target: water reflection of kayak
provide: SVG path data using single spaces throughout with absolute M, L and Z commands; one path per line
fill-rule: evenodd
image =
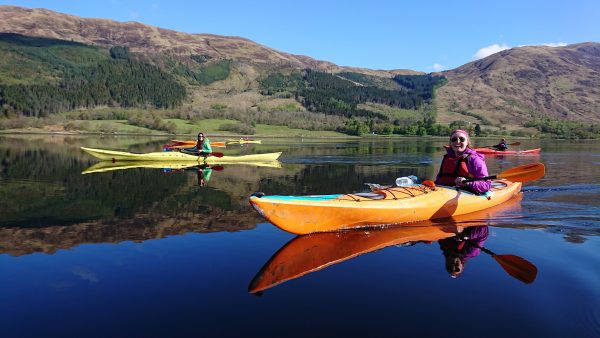
M 541 152 L 541 148 L 530 149 L 528 150 L 506 150 L 502 151 L 490 148 L 475 148 L 474 150 L 479 153 L 485 154 L 498 155 L 535 155 L 540 153 Z
M 389 188 L 370 193 L 300 196 L 267 196 L 256 194 L 250 197 L 250 202 L 258 212 L 274 225 L 286 231 L 297 234 L 305 234 L 394 224 L 407 223 L 443 218 L 471 213 L 496 206 L 506 202 L 519 194 L 522 184 L 503 180 L 494 180 L 490 196 L 481 196 L 449 187 L 430 187 L 418 184 L 409 186 Z
M 296 236 L 277 251 L 255 276 L 248 286 L 249 292 L 254 293 L 267 289 L 286 281 L 297 278 L 358 256 L 394 245 L 404 245 L 419 242 L 428 243 L 451 237 L 468 227 L 488 225 L 490 220 L 520 209 L 520 198 L 515 198 L 504 204 L 482 211 L 467 215 L 442 220 L 422 222 L 417 226 L 394 226 L 383 228 L 376 228 L 365 230 L 354 230 L 338 232 L 319 233 Z
M 179 161 L 175 162 L 159 161 L 125 161 L 117 162 L 103 161 L 95 164 L 84 170 L 81 174 L 86 174 L 130 169 L 139 168 L 147 168 L 168 169 L 179 170 L 194 167 L 199 165 L 198 161 L 184 162 Z M 281 163 L 276 160 L 275 161 L 255 162 L 236 162 L 235 165 L 245 165 L 261 167 L 281 168 Z
M 87 153 L 101 160 L 110 161 L 161 161 L 172 162 L 179 161 L 188 162 L 199 161 L 199 156 L 186 154 L 179 152 L 170 151 L 162 152 L 154 152 L 141 154 L 128 152 L 80 147 Z M 280 156 L 282 152 L 255 154 L 235 156 L 225 156 L 219 157 L 213 156 L 209 156 L 205 159 L 206 163 L 217 163 L 262 162 L 276 161 Z M 200 157 L 200 161 L 204 161 L 204 157 Z
M 435 241 L 455 235 L 453 226 L 426 226 L 424 227 L 397 227 L 364 231 L 357 230 L 340 232 L 321 233 L 298 236 L 286 244 L 277 252 L 273 256 L 254 277 L 248 288 L 249 292 L 254 293 L 267 289 L 286 281 L 291 280 L 363 254 L 374 251 L 393 245 L 398 245 L 410 242 L 421 241 Z

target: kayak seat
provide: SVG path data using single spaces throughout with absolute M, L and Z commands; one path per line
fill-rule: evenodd
M 353 195 L 365 198 L 376 200 L 385 198 L 385 195 L 383 194 L 370 192 L 367 192 L 363 193 L 359 193 L 353 194 Z

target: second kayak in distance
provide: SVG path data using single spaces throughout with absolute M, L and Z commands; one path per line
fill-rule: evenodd
M 538 148 L 526 150 L 505 150 L 503 151 L 490 148 L 475 148 L 474 150 L 479 153 L 483 154 L 500 155 L 536 155 L 540 153 L 542 148 Z

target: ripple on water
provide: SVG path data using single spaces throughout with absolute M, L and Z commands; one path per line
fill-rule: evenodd
M 589 332 L 593 332 L 600 333 L 600 308 L 596 302 L 593 306 L 594 302 L 590 303 L 586 303 L 585 316 L 585 324 L 589 326 L 590 328 Z
M 309 156 L 287 157 L 285 163 L 302 164 L 341 164 L 362 165 L 366 164 L 381 165 L 408 164 L 414 166 L 416 162 L 420 165 L 427 165 L 433 163 L 430 157 L 424 157 L 406 156 L 402 157 L 389 155 L 374 156 L 372 155 L 359 157 L 355 156 L 331 155 L 321 155 L 317 156 Z
M 526 225 L 537 225 L 542 226 L 552 232 L 562 232 L 586 236 L 600 235 L 600 204 L 598 201 L 600 198 L 600 185 L 596 184 L 575 184 L 571 185 L 548 187 L 541 187 L 531 186 L 523 189 L 525 196 L 522 205 L 525 211 L 524 216 L 521 221 Z

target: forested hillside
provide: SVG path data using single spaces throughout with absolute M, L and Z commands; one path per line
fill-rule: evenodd
M 84 108 L 91 109 L 104 106 L 128 108 L 157 108 L 170 109 L 180 106 L 187 98 L 186 86 L 190 88 L 209 85 L 214 82 L 227 79 L 231 71 L 231 60 L 215 60 L 207 55 L 191 55 L 186 62 L 166 56 L 147 58 L 141 54 L 131 52 L 127 47 L 117 46 L 106 49 L 63 40 L 29 37 L 3 32 L 0 36 L 0 53 L 6 56 L 0 63 L 0 100 L 3 116 L 8 117 L 20 115 L 38 117 Z M 268 73 L 260 82 L 262 95 L 268 95 L 286 93 L 310 112 L 356 119 L 349 124 L 337 125 L 328 129 L 355 134 L 377 131 L 381 133 L 401 133 L 397 126 L 406 127 L 406 123 L 385 112 L 364 108 L 359 105 L 368 103 L 416 111 L 414 115 L 434 98 L 434 87 L 444 82 L 443 77 L 426 75 L 397 75 L 391 79 L 357 73 L 347 72 L 337 75 L 309 69 L 287 75 L 277 72 Z M 145 123 L 143 118 L 137 117 L 127 119 L 137 125 L 160 126 L 161 122 Z M 158 129 L 171 130 L 164 126 Z
M 184 87 L 176 81 L 174 77 L 155 66 L 137 60 L 128 53 L 126 48 L 113 47 L 109 53 L 98 48 L 61 40 L 26 37 L 14 34 L 0 34 L 0 52 L 4 57 L 0 62 L 0 100 L 3 116 L 22 114 L 29 116 L 46 116 L 50 114 L 84 107 L 89 108 L 106 105 L 126 107 L 145 106 L 168 108 L 180 105 L 186 94 Z

